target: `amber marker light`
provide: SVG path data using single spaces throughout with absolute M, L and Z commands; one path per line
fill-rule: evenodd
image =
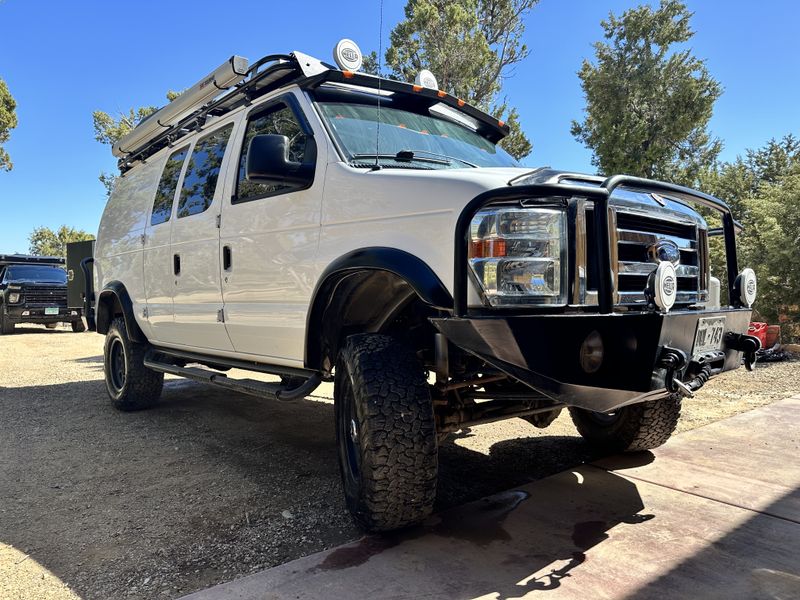
M 484 239 L 482 240 L 472 240 L 470 247 L 470 258 L 483 258 L 506 257 L 506 240 L 502 239 Z

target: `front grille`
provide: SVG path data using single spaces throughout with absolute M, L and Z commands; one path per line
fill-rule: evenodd
M 706 232 L 694 224 L 656 215 L 644 215 L 617 208 L 614 213 L 616 224 L 616 276 L 617 304 L 624 305 L 646 304 L 645 290 L 649 274 L 656 270 L 657 264 L 650 254 L 650 248 L 662 239 L 676 243 L 680 253 L 680 262 L 676 265 L 677 279 L 677 289 L 676 304 L 690 305 L 707 300 Z
M 25 304 L 29 306 L 34 305 L 67 307 L 67 291 L 65 287 L 53 286 L 24 286 L 22 292 Z

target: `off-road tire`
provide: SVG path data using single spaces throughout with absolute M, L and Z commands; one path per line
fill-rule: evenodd
M 610 415 L 599 415 L 583 409 L 573 407 L 569 408 L 570 415 L 580 434 L 588 441 L 606 451 L 617 452 L 632 452 L 648 450 L 663 445 L 675 430 L 679 419 L 681 407 L 680 395 L 674 394 L 666 399 L 646 402 L 630 405 L 619 409 Z
M 75 333 L 81 333 L 86 331 L 86 328 L 82 320 L 78 320 L 76 321 L 72 321 L 71 324 L 72 331 Z
M 134 411 L 149 408 L 156 404 L 162 391 L 164 374 L 144 367 L 144 357 L 149 345 L 131 341 L 128 337 L 124 318 L 115 318 L 111 324 L 107 333 L 104 348 L 104 374 L 108 393 L 114 407 L 122 411 Z M 119 368 L 124 368 L 124 373 L 120 374 Z
M 413 351 L 388 335 L 358 334 L 347 338 L 336 363 L 334 392 L 337 443 L 339 450 L 339 464 L 348 508 L 357 524 L 366 531 L 387 531 L 406 527 L 421 521 L 431 514 L 435 498 L 438 468 L 435 424 L 431 396 L 423 368 Z
M 14 324 L 9 321 L 4 313 L 0 310 L 0 335 L 9 335 L 14 333 Z

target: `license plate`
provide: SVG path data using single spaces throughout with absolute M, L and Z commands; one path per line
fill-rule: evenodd
M 694 343 L 693 354 L 699 354 L 720 349 L 722 345 L 726 317 L 722 317 L 717 317 L 701 318 L 698 322 Z
M 57 307 L 46 307 L 44 310 L 44 314 L 47 315 L 58 315 L 59 313 L 59 308 Z

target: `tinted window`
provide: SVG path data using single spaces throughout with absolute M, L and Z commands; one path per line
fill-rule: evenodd
M 16 282 L 21 281 L 67 283 L 67 274 L 63 268 L 55 266 L 13 265 L 8 267 L 8 280 Z
M 227 142 L 233 126 L 229 125 L 202 138 L 196 144 L 189 161 L 183 182 L 178 209 L 178 218 L 184 217 L 204 212 L 212 203 Z
M 246 166 L 247 152 L 250 142 L 255 135 L 270 134 L 277 134 L 286 136 L 289 140 L 289 161 L 304 163 L 307 160 L 306 151 L 307 136 L 303 133 L 300 124 L 292 110 L 284 104 L 279 104 L 269 108 L 265 111 L 252 116 L 248 122 L 240 160 L 237 189 L 237 201 L 242 201 L 254 199 L 292 188 L 294 186 L 281 184 L 260 184 L 247 181 L 246 176 Z
M 174 198 L 180 174 L 183 164 L 188 152 L 188 146 L 175 152 L 168 158 L 161 176 L 156 192 L 151 218 L 151 225 L 156 225 L 168 221 L 170 218 Z

